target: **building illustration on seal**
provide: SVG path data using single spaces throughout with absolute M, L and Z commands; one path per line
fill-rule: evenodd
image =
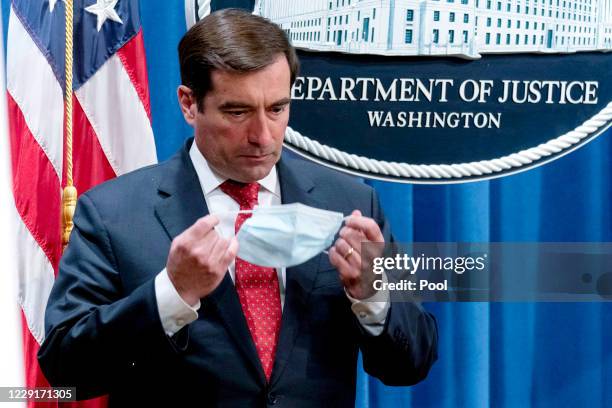
M 469 58 L 479 58 L 484 53 L 569 53 L 581 51 L 612 51 L 612 0 L 293 0 L 259 0 L 254 12 L 274 21 L 282 27 L 296 47 L 322 51 L 335 51 L 359 54 L 408 55 L 453 55 Z

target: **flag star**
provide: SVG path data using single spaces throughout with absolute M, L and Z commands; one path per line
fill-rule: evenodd
M 84 9 L 88 12 L 97 15 L 97 31 L 100 31 L 104 23 L 108 19 L 123 24 L 123 22 L 117 13 L 115 9 L 118 0 L 96 0 L 96 3 L 89 6 Z

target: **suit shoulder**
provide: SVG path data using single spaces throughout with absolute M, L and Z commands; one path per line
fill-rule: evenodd
M 352 176 L 330 168 L 320 164 L 300 159 L 289 158 L 286 163 L 297 171 L 297 173 L 307 175 L 317 187 L 324 187 L 333 189 L 339 193 L 343 191 L 349 192 L 352 194 L 365 194 L 370 195 L 373 190 L 370 186 L 362 182 L 360 178 L 356 176 Z
M 102 216 L 110 218 L 124 214 L 149 213 L 160 199 L 159 187 L 168 174 L 175 174 L 182 157 L 178 154 L 165 161 L 138 169 L 109 180 L 94 187 L 81 195 L 78 202 L 82 202 L 81 198 L 88 199 Z
M 103 196 L 111 196 L 123 193 L 133 195 L 158 185 L 165 166 L 165 162 L 147 166 L 106 181 L 96 186 L 85 192 L 86 195 L 93 199 Z

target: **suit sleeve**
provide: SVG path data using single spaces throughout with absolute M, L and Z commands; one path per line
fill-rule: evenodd
M 437 326 L 434 316 L 423 309 L 421 305 L 410 301 L 395 301 L 391 296 L 391 303 L 382 333 L 377 336 L 372 336 L 362 331 L 360 345 L 363 355 L 363 363 L 365 371 L 369 374 L 379 379 L 387 385 L 410 385 L 415 384 L 424 379 L 437 358 L 438 337 Z M 375 192 L 372 189 L 372 216 L 379 224 L 386 243 L 393 243 L 393 238 L 390 232 L 389 224 L 384 215 Z
M 78 202 L 74 220 L 75 226 L 67 249 L 60 263 L 59 273 L 48 300 L 45 318 L 46 337 L 38 354 L 40 366 L 52 386 L 73 386 L 77 388 L 77 399 L 83 399 L 107 393 L 147 363 L 146 355 L 149 359 L 157 359 L 157 364 L 163 364 L 164 358 L 178 351 L 178 345 L 164 334 L 156 304 L 154 279 L 149 280 L 129 294 L 124 294 L 108 233 L 95 205 L 87 195 L 83 195 Z

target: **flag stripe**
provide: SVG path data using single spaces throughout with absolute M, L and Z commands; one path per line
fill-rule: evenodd
M 30 364 L 26 366 L 26 383 L 30 387 L 49 387 L 48 382 L 43 376 L 38 364 Z M 23 339 L 24 353 L 29 356 L 36 356 L 39 348 L 38 340 L 32 336 L 31 332 L 27 328 L 27 317 L 22 314 Z
M 9 19 L 9 25 L 8 36 L 11 40 L 7 42 L 7 88 L 12 97 L 19 107 L 33 136 L 53 166 L 57 179 L 61 179 L 63 160 L 63 97 L 62 90 L 46 59 L 31 38 L 15 14 L 11 13 Z
M 60 181 L 63 163 L 63 96 L 61 88 L 47 60 L 11 7 L 9 22 L 7 49 L 7 105 L 10 118 L 9 125 L 12 165 L 14 206 L 10 206 L 16 224 L 15 233 L 17 249 L 16 264 L 18 275 L 18 300 L 22 310 L 23 324 L 24 365 L 27 387 L 48 386 L 48 382 L 42 374 L 36 357 L 40 344 L 44 338 L 44 318 L 47 301 L 53 284 L 61 253 L 60 193 Z M 30 401 L 27 406 L 39 408 L 45 406 L 56 407 L 56 403 L 41 404 Z
M 44 338 L 44 315 L 47 302 L 54 280 L 54 269 L 45 254 L 34 239 L 17 214 L 15 214 L 16 226 L 16 244 L 19 249 L 16 259 L 16 265 L 19 275 L 19 286 L 18 299 L 27 320 L 25 325 L 40 344 Z
M 132 82 L 119 58 L 115 54 L 83 85 L 75 92 L 80 104 L 97 136 L 108 161 L 116 174 L 120 175 L 136 169 L 157 162 L 152 129 L 148 116 Z M 109 82 L 115 86 L 109 87 Z
M 19 275 L 19 289 L 18 298 L 27 319 L 27 325 L 36 339 L 41 342 L 44 337 L 44 313 L 48 296 L 54 280 L 54 273 L 57 269 L 61 249 L 59 243 L 60 228 L 58 222 L 60 205 L 59 200 L 59 183 L 49 162 L 27 128 L 22 115 L 12 98 L 8 95 L 9 114 L 11 118 L 9 126 L 13 176 L 13 194 L 16 206 L 10 206 L 14 212 L 16 239 L 16 246 L 19 250 L 16 255 L 16 264 Z M 49 214 L 57 214 L 57 218 L 49 217 Z
M 30 0 L 11 0 L 11 16 L 14 15 L 22 22 L 23 29 L 27 30 L 27 36 L 35 43 L 41 54 L 46 60 L 58 83 L 62 88 L 65 81 L 65 41 L 53 41 L 54 38 L 63 38 L 65 30 L 65 13 L 64 2 L 60 1 L 56 4 L 55 13 L 50 13 L 48 7 L 48 2 L 44 1 L 34 2 Z
M 100 145 L 99 141 L 95 132 L 81 107 L 77 98 L 73 96 L 73 174 L 74 184 L 79 194 L 102 182 L 115 177 L 116 175 L 109 163 Z
M 0 224 L 3 228 L 0 251 L 0 258 L 3 262 L 0 278 L 0 327 L 2 327 L 2 336 L 0 354 L 0 360 L 2 364 L 0 371 L 0 385 L 18 387 L 25 385 L 25 375 L 23 353 L 23 333 L 26 329 L 22 323 L 23 315 L 18 300 L 18 280 L 16 264 L 17 249 L 15 239 L 16 229 L 14 225 L 16 216 L 12 200 L 12 188 L 11 165 L 8 108 L 8 100 L 0 97 L 0 195 L 3 199 L 4 205 L 0 209 Z M 0 31 L 0 66 L 4 66 L 5 61 L 4 32 Z M 3 94 L 7 95 L 5 70 L 0 69 L 0 85 Z M 0 28 L 4 28 L 4 23 L 0 20 Z
M 148 85 L 148 76 L 146 68 L 146 61 L 142 60 L 145 58 L 143 51 L 144 47 L 142 29 L 137 34 L 121 48 L 116 52 L 133 84 L 150 121 L 151 119 L 149 90 Z
M 60 226 L 58 222 L 61 196 L 59 181 L 48 158 L 27 127 L 26 120 L 19 108 L 10 94 L 7 94 L 8 109 L 11 119 L 9 127 L 11 149 L 13 180 L 13 191 L 16 209 L 21 219 L 36 242 L 40 246 L 55 269 L 58 265 L 61 254 L 61 246 L 57 243 L 60 236 Z M 50 217 L 49 214 L 57 214 L 57 217 Z
M 49 387 L 49 383 L 41 371 L 40 367 L 37 363 L 36 356 L 40 347 L 37 341 L 27 329 L 25 317 L 22 315 L 23 327 L 22 331 L 23 343 L 23 350 L 26 357 L 25 366 L 25 384 L 29 387 Z M 58 407 L 58 402 L 38 402 L 32 399 L 27 402 L 27 408 L 54 408 Z

